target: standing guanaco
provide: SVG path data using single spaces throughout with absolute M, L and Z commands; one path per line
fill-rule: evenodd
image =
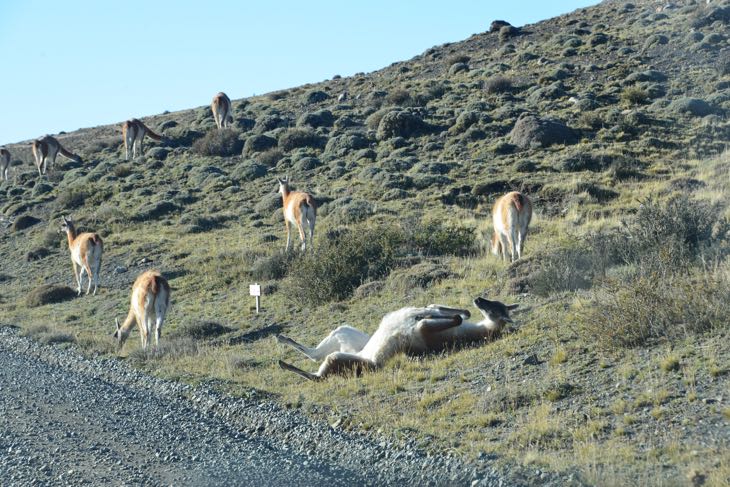
M 10 165 L 10 161 L 11 157 L 10 152 L 4 147 L 0 147 L 0 180 L 8 180 L 8 173 Z
M 305 252 L 307 238 L 305 232 L 305 225 L 307 225 L 309 230 L 309 243 L 313 246 L 313 236 L 316 218 L 316 203 L 313 197 L 308 193 L 296 191 L 290 191 L 288 175 L 283 179 L 277 179 L 279 184 L 279 188 L 278 192 L 282 195 L 284 216 L 287 233 L 286 251 L 290 249 L 290 223 L 295 224 L 299 232 L 301 243 L 302 241 L 301 250 Z
M 367 340 L 367 334 L 348 326 L 340 327 L 334 331 L 315 349 L 309 349 L 284 336 L 276 336 L 279 342 L 293 347 L 311 358 L 318 358 L 326 353 L 326 357 L 316 373 L 310 373 L 279 360 L 280 367 L 310 380 L 320 380 L 330 375 L 353 373 L 358 376 L 365 370 L 373 370 L 380 367 L 390 358 L 398 353 L 417 354 L 442 351 L 460 345 L 496 338 L 501 332 L 506 323 L 512 323 L 509 312 L 517 308 L 518 304 L 506 305 L 500 302 L 477 297 L 473 302 L 485 318 L 476 324 L 464 321 L 470 317 L 470 311 L 432 304 L 426 307 L 406 307 L 385 315 L 374 335 Z
M 47 135 L 32 142 L 32 150 L 40 176 L 46 173 L 50 161 L 51 166 L 55 165 L 56 158 L 59 153 L 65 157 L 76 162 L 82 162 L 81 158 L 77 155 L 72 153 L 67 150 L 59 143 L 57 139 L 49 135 Z
M 517 191 L 513 191 L 499 198 L 493 206 L 492 213 L 494 231 L 491 242 L 492 254 L 501 256 L 505 261 L 509 250 L 511 262 L 521 258 L 522 253 L 532 215 L 532 203 L 528 197 Z
M 125 148 L 125 159 L 129 161 L 130 149 L 132 149 L 132 157 L 143 154 L 143 140 L 146 135 L 154 140 L 158 141 L 162 140 L 162 137 L 151 130 L 141 121 L 135 118 L 125 121 L 122 125 L 122 131 Z
M 117 340 L 119 350 L 121 350 L 135 323 L 139 329 L 143 349 L 146 350 L 148 346 L 153 327 L 153 318 L 154 316 L 155 348 L 158 349 L 162 329 L 170 301 L 170 287 L 166 279 L 156 270 L 147 270 L 138 276 L 134 283 L 132 290 L 130 307 L 127 317 L 121 327 L 117 318 L 114 336 Z
M 212 112 L 218 129 L 221 129 L 229 126 L 232 121 L 232 117 L 231 102 L 228 96 L 224 92 L 220 92 L 213 97 L 211 105 Z
M 67 234 L 68 243 L 71 254 L 72 263 L 77 286 L 78 295 L 80 295 L 83 276 L 86 272 L 88 281 L 86 293 L 88 296 L 93 279 L 94 283 L 94 295 L 96 294 L 99 282 L 99 278 L 103 249 L 103 243 L 101 238 L 98 234 L 85 232 L 78 235 L 74 224 L 72 220 L 62 216 L 62 223 L 61 230 Z

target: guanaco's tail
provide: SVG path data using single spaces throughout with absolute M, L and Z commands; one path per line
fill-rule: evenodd
M 521 193 L 518 193 L 514 194 L 512 199 L 514 205 L 518 212 L 521 212 L 523 207 L 524 207 L 524 197 Z
M 59 153 L 63 156 L 69 159 L 77 162 L 81 162 L 81 158 L 77 155 L 72 153 L 67 150 L 62 146 L 59 143 Z
M 158 141 L 162 140 L 162 136 L 154 132 L 145 125 L 143 124 L 145 128 L 147 135 L 154 140 Z
M 307 194 L 305 199 L 303 203 L 307 206 L 308 206 L 316 210 L 317 206 L 317 204 L 313 197 L 311 195 Z

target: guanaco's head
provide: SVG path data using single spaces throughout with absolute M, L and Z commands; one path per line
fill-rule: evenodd
M 514 304 L 506 305 L 502 302 L 489 300 L 478 296 L 473 303 L 481 312 L 486 320 L 490 322 L 496 331 L 501 331 L 507 323 L 512 323 L 513 321 L 509 315 L 509 312 L 517 308 L 519 304 Z
M 60 227 L 59 232 L 65 233 L 69 233 L 70 232 L 73 234 L 76 230 L 73 222 L 70 217 L 68 219 L 64 216 L 62 216 L 62 223 Z
M 289 192 L 289 179 L 287 174 L 283 179 L 281 178 L 277 178 L 279 185 L 278 193 L 283 194 L 285 194 Z
M 117 351 L 121 351 L 122 348 L 129 335 L 130 332 L 125 330 L 121 328 L 118 318 L 115 319 L 116 328 L 115 332 L 113 336 L 117 341 Z

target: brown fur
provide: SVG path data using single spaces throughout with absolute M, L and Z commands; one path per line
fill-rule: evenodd
M 224 92 L 220 92 L 214 96 L 211 105 L 211 109 L 218 128 L 220 129 L 228 126 L 228 121 L 231 116 L 232 106 L 229 98 Z
M 492 210 L 492 215 L 494 231 L 491 241 L 492 245 L 492 252 L 496 255 L 501 255 L 505 260 L 509 252 L 511 262 L 521 257 L 522 252 L 532 214 L 532 203 L 528 197 L 516 191 L 512 191 L 499 198 L 495 203 Z
M 77 282 L 77 290 L 80 295 L 81 291 L 81 268 L 86 272 L 89 281 L 87 289 L 87 295 L 89 292 L 92 280 L 95 282 L 94 294 L 96 294 L 99 278 L 98 274 L 100 268 L 103 251 L 103 242 L 100 236 L 95 233 L 85 232 L 78 235 L 73 221 L 63 218 L 69 248 L 71 255 L 74 274 Z
M 52 136 L 47 135 L 39 139 L 34 140 L 32 144 L 32 150 L 40 176 L 46 173 L 48 164 L 55 165 L 55 160 L 58 153 L 69 159 L 77 162 L 81 162 L 81 158 L 77 155 L 67 150 Z M 50 161 L 47 160 L 50 155 Z
M 317 204 L 314 198 L 308 193 L 297 191 L 290 191 L 288 184 L 288 178 L 279 181 L 283 204 L 285 227 L 287 231 L 287 244 L 286 249 L 289 250 L 290 238 L 290 222 L 295 224 L 299 233 L 303 251 L 306 247 L 306 235 L 304 226 L 302 220 L 304 207 L 304 214 L 310 217 L 307 221 L 310 226 L 310 242 L 313 237 L 314 226 L 314 222 L 316 215 Z
M 170 287 L 166 279 L 156 270 L 148 270 L 139 275 L 132 288 L 130 307 L 127 317 L 121 327 L 117 322 L 117 330 L 114 335 L 118 340 L 119 349 L 121 348 L 136 323 L 139 330 L 143 348 L 148 348 L 149 334 L 152 330 L 147 328 L 152 313 L 156 315 L 157 323 L 155 333 L 155 346 L 158 346 L 161 333 L 161 329 L 170 300 Z M 163 302 L 156 302 L 162 296 Z
M 142 144 L 145 136 L 148 136 L 152 139 L 158 141 L 162 140 L 162 136 L 154 132 L 138 119 L 131 119 L 124 122 L 122 126 L 123 141 L 125 149 L 125 155 L 128 160 L 129 158 L 130 143 L 133 145 L 132 149 L 135 150 L 135 142 L 140 143 L 139 152 L 142 153 Z

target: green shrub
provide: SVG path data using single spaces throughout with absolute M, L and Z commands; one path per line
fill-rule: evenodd
M 450 225 L 439 222 L 426 222 L 418 224 L 410 225 L 405 228 L 405 240 L 410 251 L 427 256 L 453 255 L 462 256 L 473 253 L 476 248 L 475 232 L 472 228 Z
M 293 262 L 297 260 L 298 255 L 294 253 L 276 252 L 269 256 L 257 259 L 251 271 L 252 276 L 259 281 L 277 280 L 286 276 Z
M 403 89 L 399 89 L 389 93 L 386 97 L 386 102 L 391 105 L 402 106 L 410 106 L 413 100 L 411 94 L 408 90 Z
M 511 91 L 513 86 L 513 83 L 511 79 L 503 75 L 494 75 L 485 81 L 484 88 L 488 93 L 495 94 L 507 93 Z
M 608 281 L 602 288 L 594 292 L 590 304 L 578 312 L 577 321 L 582 332 L 590 339 L 606 347 L 625 347 L 638 346 L 664 339 L 678 339 L 716 329 L 726 328 L 730 322 L 730 309 L 727 305 L 727 299 L 730 294 L 730 284 L 727 273 L 696 271 L 690 273 L 666 275 L 657 274 L 636 276 L 628 282 L 620 281 Z
M 462 54 L 454 54 L 446 58 L 445 64 L 446 68 L 448 68 L 455 64 L 459 63 L 468 64 L 471 59 L 470 55 Z
M 286 295 L 301 305 L 316 305 L 331 301 L 344 299 L 350 296 L 357 287 L 366 281 L 378 279 L 387 275 L 395 264 L 397 254 L 403 238 L 399 229 L 392 227 L 380 228 L 358 227 L 340 231 L 321 239 L 313 252 L 309 252 L 298 260 L 297 265 L 290 268 L 288 278 L 285 283 Z
M 195 141 L 192 146 L 192 151 L 197 154 L 205 156 L 216 156 L 227 157 L 240 154 L 244 144 L 239 138 L 239 131 L 229 128 L 221 130 L 213 129 L 207 132 L 205 136 Z
M 630 105 L 641 105 L 646 103 L 649 99 L 649 93 L 642 88 L 638 87 L 628 87 L 622 91 L 620 96 L 622 101 Z
M 649 274 L 657 273 L 663 275 L 677 272 L 690 266 L 698 261 L 703 254 L 710 253 L 726 252 L 728 224 L 716 204 L 676 196 L 663 205 L 653 201 L 647 201 L 642 204 L 632 222 L 625 226 L 624 238 L 618 238 L 615 242 L 615 248 L 624 263 L 638 265 L 645 272 Z
M 307 147 L 314 148 L 323 148 L 327 140 L 314 132 L 313 130 L 297 128 L 295 129 L 290 129 L 283 133 L 279 139 L 278 144 L 279 148 L 287 152 L 294 149 Z
M 38 307 L 46 304 L 57 303 L 72 299 L 78 295 L 76 291 L 66 286 L 51 284 L 46 284 L 35 288 L 26 295 L 26 306 L 31 307 Z
M 203 339 L 216 337 L 233 331 L 233 328 L 228 327 L 215 322 L 203 320 L 189 320 L 185 322 L 172 333 L 171 336 L 176 338 L 187 337 L 199 340 Z

